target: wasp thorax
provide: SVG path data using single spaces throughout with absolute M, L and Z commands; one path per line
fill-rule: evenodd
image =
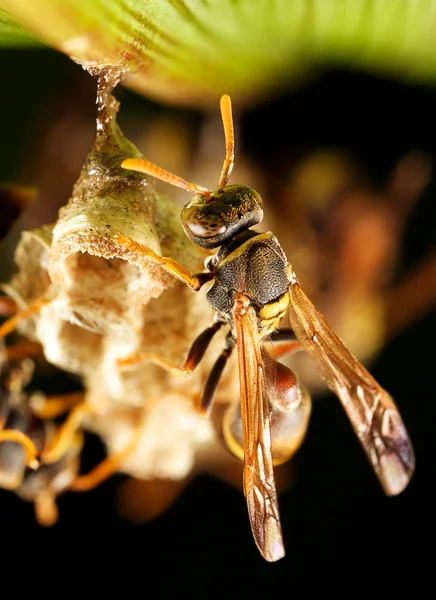
M 226 186 L 223 190 L 216 190 L 211 192 L 211 198 L 206 198 L 201 195 L 197 195 L 183 208 L 181 215 L 182 223 L 188 237 L 198 245 L 204 248 L 214 248 L 232 239 L 236 234 L 249 228 L 260 222 L 263 217 L 262 200 L 259 194 L 248 186 L 238 185 Z

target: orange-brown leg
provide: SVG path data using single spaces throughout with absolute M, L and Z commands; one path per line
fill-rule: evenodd
M 50 527 L 56 523 L 58 519 L 58 509 L 55 496 L 50 491 L 44 490 L 37 495 L 34 501 L 35 517 L 39 525 L 46 527 Z
M 43 420 L 48 419 L 52 419 L 64 414 L 79 404 L 84 402 L 84 392 L 73 392 L 73 393 L 62 395 L 54 395 L 46 396 L 42 394 L 34 394 L 30 400 L 30 405 L 33 413 Z
M 272 357 L 277 360 L 282 357 L 300 351 L 304 350 L 304 348 L 300 342 L 296 339 L 293 330 L 289 328 L 283 328 L 274 332 L 271 337 L 271 342 L 268 346 L 268 351 Z
M 30 437 L 21 431 L 14 429 L 4 429 L 6 422 L 6 417 L 3 417 L 0 421 L 0 442 L 14 442 L 22 445 L 26 453 L 26 465 L 33 470 L 37 469 L 39 465 L 38 457 L 38 451 L 34 443 Z M 23 380 L 25 380 L 27 374 L 22 370 L 18 369 L 12 372 L 9 383 L 9 389 L 13 392 L 20 392 L 23 386 Z M 23 356 L 27 356 L 26 352 Z
M 119 467 L 122 463 L 129 455 L 132 452 L 133 448 L 129 445 L 127 449 L 109 456 L 88 473 L 83 475 L 79 475 L 71 485 L 70 489 L 74 491 L 88 491 L 96 487 L 116 473 Z
M 40 343 L 28 341 L 24 341 L 14 345 L 9 346 L 5 349 L 6 353 L 6 357 L 8 361 L 17 361 L 26 358 L 36 357 L 42 354 L 42 347 Z
M 181 377 L 187 377 L 191 372 L 191 370 L 172 365 L 166 358 L 158 354 L 150 352 L 138 352 L 122 359 L 117 360 L 118 365 L 123 369 L 146 363 L 152 363 L 162 368 L 173 375 Z
M 7 296 L 0 296 L 0 315 L 3 316 L 10 316 L 17 312 L 18 308 L 16 302 L 11 298 Z
M 41 458 L 44 463 L 49 464 L 57 462 L 63 455 L 67 453 L 70 447 L 73 443 L 74 438 L 78 430 L 82 423 L 85 416 L 92 412 L 92 407 L 88 404 L 84 402 L 73 408 L 65 422 L 59 427 L 54 440 L 50 445 L 41 452 Z
M 26 452 L 26 465 L 30 468 L 34 470 L 38 468 L 39 462 L 37 458 L 38 452 L 34 443 L 27 435 L 22 432 L 18 430 L 12 429 L 3 429 L 0 433 L 0 442 L 15 442 L 21 444 L 24 448 Z
M 88 473 L 83 475 L 78 475 L 69 488 L 74 491 L 88 491 L 96 487 L 116 473 L 120 466 L 129 456 L 135 449 L 138 443 L 142 433 L 142 419 L 138 424 L 129 443 L 124 449 L 109 456 Z
M 117 361 L 121 367 L 127 367 L 146 362 L 150 362 L 159 366 L 174 375 L 184 377 L 188 376 L 196 367 L 203 357 L 216 332 L 220 329 L 223 323 L 219 321 L 216 321 L 196 338 L 191 346 L 186 359 L 182 367 L 177 367 L 171 364 L 163 357 L 155 353 L 147 352 L 139 352 L 123 359 Z
M 0 340 L 15 330 L 18 325 L 23 321 L 33 316 L 38 313 L 43 306 L 50 302 L 50 299 L 44 296 L 42 296 L 31 303 L 24 309 L 18 312 L 13 316 L 3 323 L 0 327 Z
M 150 249 L 142 245 L 135 241 L 118 234 L 114 239 L 119 245 L 148 258 L 153 262 L 159 265 L 176 278 L 186 284 L 192 291 L 197 291 L 201 288 L 203 284 L 212 279 L 213 275 L 209 273 L 202 273 L 191 275 L 187 272 L 185 268 L 172 258 L 160 256 Z
M 200 400 L 199 413 L 202 417 L 206 418 L 209 416 L 212 405 L 215 392 L 223 372 L 225 366 L 231 354 L 235 342 L 231 338 L 226 341 L 226 346 L 218 357 L 208 377 Z M 268 350 L 271 356 L 275 359 L 281 358 L 287 354 L 302 350 L 304 348 L 299 341 L 295 339 L 294 335 L 291 329 L 283 329 L 275 332 L 272 342 L 269 346 Z

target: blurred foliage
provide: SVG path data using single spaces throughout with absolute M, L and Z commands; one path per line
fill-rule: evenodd
M 5 47 L 24 47 L 41 46 L 41 43 L 25 29 L 18 24 L 7 13 L 0 9 L 0 48 Z
M 134 72 L 127 85 L 143 93 L 173 103 L 203 106 L 216 103 L 216 97 L 224 92 L 230 93 L 235 100 L 252 102 L 256 97 L 273 92 L 284 86 L 297 83 L 322 66 L 336 65 L 362 68 L 410 79 L 433 80 L 436 75 L 436 4 L 434 0 L 231 0 L 167 0 L 158 2 L 154 0 L 32 0 L 0 0 L 0 4 L 23 28 L 16 25 L 5 14 L 0 12 L 0 38 L 2 46 L 35 43 L 27 30 L 45 43 L 88 65 L 117 64 Z

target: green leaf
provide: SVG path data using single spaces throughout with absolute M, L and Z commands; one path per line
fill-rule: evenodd
M 96 65 L 108 64 L 129 67 L 134 73 L 127 84 L 143 93 L 177 103 L 202 104 L 215 103 L 218 95 L 227 92 L 236 100 L 251 99 L 302 79 L 316 69 L 330 65 L 350 66 L 372 70 L 402 78 L 425 80 L 436 80 L 436 9 L 434 0 L 98 0 L 0 0 L 0 4 L 41 40 L 81 62 Z
M 25 47 L 40 46 L 41 44 L 38 40 L 25 29 L 20 26 L 6 13 L 0 9 L 0 49 L 4 47 Z

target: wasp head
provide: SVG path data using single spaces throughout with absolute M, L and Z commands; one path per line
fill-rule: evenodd
M 220 190 L 210 191 L 210 198 L 200 194 L 195 195 L 192 199 L 183 209 L 181 215 L 183 228 L 190 239 L 199 246 L 209 249 L 217 247 L 229 241 L 236 235 L 259 223 L 263 217 L 262 200 L 259 194 L 252 188 L 242 185 L 229 185 Z

